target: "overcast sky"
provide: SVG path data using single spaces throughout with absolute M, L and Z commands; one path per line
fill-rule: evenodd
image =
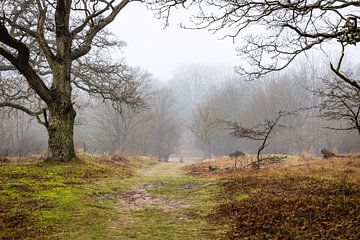
M 203 64 L 226 65 L 232 67 L 241 60 L 236 56 L 235 46 L 230 39 L 224 40 L 219 39 L 223 36 L 213 34 L 205 30 L 200 31 L 196 30 L 184 30 L 178 26 L 179 20 L 185 22 L 188 20 L 180 16 L 170 22 L 170 26 L 164 29 L 164 20 L 160 20 L 155 18 L 152 11 L 146 9 L 144 5 L 140 3 L 134 2 L 125 7 L 109 28 L 118 36 L 118 38 L 127 42 L 127 46 L 125 49 L 125 56 L 128 63 L 133 66 L 138 66 L 143 68 L 152 73 L 154 77 L 160 80 L 169 80 L 177 66 L 187 64 Z
M 132 2 L 126 6 L 115 20 L 110 26 L 110 30 L 116 34 L 119 39 L 127 42 L 127 46 L 124 50 L 126 59 L 129 65 L 143 68 L 152 74 L 156 78 L 164 81 L 169 80 L 178 66 L 191 64 L 222 65 L 231 68 L 241 63 L 240 57 L 237 57 L 235 49 L 237 45 L 233 43 L 231 39 L 220 40 L 224 35 L 215 35 L 206 30 L 187 30 L 183 29 L 178 26 L 179 22 L 186 23 L 188 19 L 183 13 L 176 11 L 171 14 L 171 18 L 170 25 L 164 29 L 165 20 L 155 18 L 152 11 L 148 10 L 141 2 Z M 360 47 L 355 46 L 347 50 L 347 58 L 359 64 Z M 327 53 L 337 59 L 339 52 L 332 46 Z

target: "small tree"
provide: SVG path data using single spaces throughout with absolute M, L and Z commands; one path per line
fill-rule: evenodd
M 257 158 L 256 162 L 252 163 L 254 168 L 259 169 L 261 162 L 265 160 L 261 158 L 261 153 L 270 143 L 269 141 L 272 136 L 276 134 L 277 130 L 283 126 L 279 123 L 285 116 L 289 115 L 289 113 L 278 112 L 278 113 L 273 119 L 269 120 L 264 120 L 264 122 L 259 124 L 254 127 L 244 127 L 239 123 L 226 121 L 225 123 L 231 131 L 231 135 L 236 138 L 241 138 L 250 139 L 255 141 L 259 141 L 261 143 L 258 149 L 257 154 Z
M 149 138 L 149 142 L 151 154 L 156 157 L 159 161 L 168 162 L 170 154 L 174 153 L 179 143 L 180 136 L 181 134 L 180 129 L 181 125 L 178 119 L 178 113 L 175 107 L 176 102 L 173 94 L 171 90 L 167 88 L 163 87 L 154 91 L 153 96 L 150 100 L 150 110 L 148 114 L 149 121 L 146 125 L 144 136 Z

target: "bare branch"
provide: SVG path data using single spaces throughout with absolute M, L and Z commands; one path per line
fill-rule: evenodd
M 129 0 L 122 0 L 118 5 L 114 6 L 111 8 L 111 12 L 108 16 L 103 18 L 99 20 L 95 24 L 91 26 L 87 32 L 81 45 L 77 48 L 72 50 L 71 59 L 75 60 L 83 56 L 88 53 L 91 49 L 91 45 L 93 40 L 97 33 L 107 26 L 110 23 L 114 20 L 117 15 L 129 2 Z M 84 27 L 80 26 L 80 29 L 75 29 L 72 33 L 72 38 L 74 38 L 77 33 Z M 109 8 L 109 4 L 106 8 L 107 9 Z M 110 1 L 111 3 L 115 1 Z
M 11 36 L 5 27 L 3 23 L 0 22 L 0 42 L 14 49 L 19 53 L 15 56 L 5 49 L 0 46 L 0 54 L 4 57 L 20 71 L 26 78 L 29 84 L 45 102 L 49 102 L 51 100 L 51 96 L 50 91 L 34 70 L 29 64 L 30 50 L 25 44 Z
M 34 117 L 37 119 L 38 123 L 43 125 L 46 127 L 48 126 L 46 122 L 47 122 L 47 120 L 43 121 L 41 120 L 40 116 L 43 112 L 43 110 L 39 111 L 33 111 L 19 104 L 8 102 L 0 102 L 0 108 L 3 107 L 8 107 L 19 110 L 29 115 L 30 116 Z

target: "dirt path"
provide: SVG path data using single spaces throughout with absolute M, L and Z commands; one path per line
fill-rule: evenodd
M 160 163 L 150 168 L 140 170 L 137 176 L 131 179 L 128 189 L 124 191 L 120 194 L 118 203 L 121 216 L 118 222 L 115 222 L 116 226 L 121 228 L 121 235 L 113 239 L 215 239 L 216 231 L 215 227 L 208 224 L 205 217 L 211 208 L 210 189 L 208 182 L 204 179 L 196 178 L 186 175 L 182 168 L 185 164 L 175 163 Z
M 120 200 L 122 202 L 122 206 L 126 208 L 149 208 L 151 207 L 164 210 L 172 210 L 186 207 L 185 201 L 179 200 L 173 200 L 160 195 L 152 194 L 147 190 L 152 190 L 160 188 L 161 186 L 155 184 L 149 183 L 142 184 L 136 185 L 130 190 L 121 195 Z

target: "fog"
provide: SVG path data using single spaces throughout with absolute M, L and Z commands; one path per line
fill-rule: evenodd
M 111 102 L 92 97 L 85 94 L 79 94 L 76 100 L 78 116 L 75 128 L 75 143 L 78 151 L 101 153 L 112 153 L 119 149 L 127 154 L 148 155 L 166 162 L 170 156 L 208 158 L 225 155 L 236 150 L 240 150 L 249 153 L 255 153 L 258 145 L 256 141 L 233 138 L 222 121 L 238 121 L 251 128 L 265 119 L 270 119 L 279 111 L 294 111 L 301 108 L 310 110 L 300 111 L 284 119 L 283 126 L 270 140 L 270 144 L 265 151 L 271 153 L 298 154 L 305 152 L 318 155 L 323 147 L 342 153 L 355 152 L 359 151 L 360 141 L 357 131 L 338 131 L 325 129 L 330 126 L 334 127 L 343 125 L 342 121 L 326 121 L 317 108 L 311 109 L 323 100 L 309 91 L 308 87 L 321 86 L 324 75 L 332 75 L 325 66 L 316 65 L 313 59 L 306 59 L 295 64 L 293 68 L 283 72 L 270 75 L 259 81 L 249 82 L 227 67 L 202 64 L 183 65 L 178 67 L 167 82 L 159 81 L 147 73 L 141 95 L 146 99 L 147 107 L 135 111 L 125 106 L 121 112 L 113 108 Z M 30 117 L 18 111 L 2 112 L 0 127 L 0 155 L 22 156 L 30 154 L 46 152 L 46 130 Z
M 293 113 L 282 120 L 280 128 L 273 132 L 265 153 L 299 154 L 306 152 L 317 155 L 323 147 L 339 153 L 359 152 L 360 142 L 358 129 L 351 127 L 353 119 L 345 117 L 339 118 L 330 114 L 323 107 L 329 96 L 318 90 L 326 87 L 326 79 L 336 79 L 328 66 L 330 61 L 337 57 L 336 47 L 329 45 L 300 56 L 285 69 L 267 75 L 255 81 L 251 81 L 235 71 L 233 67 L 245 64 L 236 49 L 239 42 L 229 38 L 222 39 L 225 35 L 204 30 L 191 30 L 180 28 L 179 23 L 188 23 L 188 15 L 181 11 L 171 15 L 169 26 L 165 27 L 165 20 L 155 18 L 154 13 L 140 3 L 133 3 L 125 8 L 109 28 L 119 40 L 127 42 L 127 46 L 121 49 L 121 57 L 142 76 L 139 91 L 146 105 L 136 109 L 121 103 L 120 110 L 115 108 L 113 103 L 93 94 L 77 91 L 74 98 L 77 114 L 75 130 L 75 143 L 77 151 L 101 153 L 111 153 L 120 150 L 130 155 L 149 155 L 161 161 L 167 161 L 171 156 L 209 158 L 225 155 L 236 150 L 240 150 L 247 153 L 256 153 L 259 143 L 250 139 L 234 138 L 224 122 L 238 122 L 249 128 L 255 127 L 267 120 L 271 120 L 280 111 Z M 47 136 L 45 128 L 39 125 L 35 119 L 18 110 L 10 110 L 5 108 L 0 111 L 0 156 L 22 156 L 32 154 L 39 154 L 47 151 Z M 352 75 L 357 76 L 351 69 L 358 69 L 358 48 L 354 46 L 349 48 L 346 63 Z M 111 58 L 120 59 L 116 52 Z M 350 107 L 357 109 L 356 103 Z

